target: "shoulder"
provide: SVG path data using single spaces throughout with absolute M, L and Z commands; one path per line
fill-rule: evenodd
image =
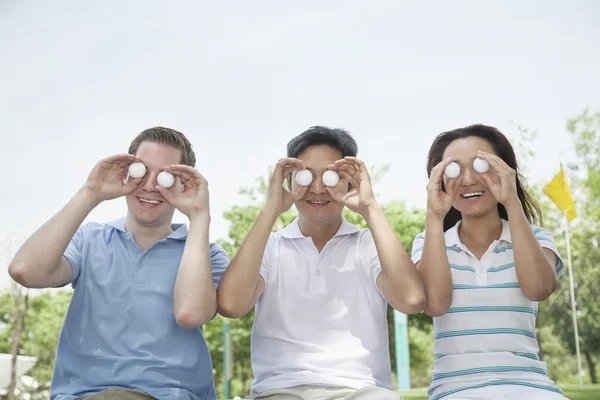
M 209 242 L 209 247 L 211 256 L 213 257 L 224 256 L 228 258 L 229 258 L 227 253 L 221 244 L 214 242 Z
M 77 231 L 77 235 L 80 235 L 83 239 L 90 240 L 97 240 L 104 239 L 106 235 L 111 233 L 117 229 L 109 224 L 96 222 L 87 222 L 79 227 Z
M 541 242 L 549 242 L 554 243 L 554 238 L 551 232 L 544 228 L 532 224 L 531 227 L 533 233 L 537 240 Z

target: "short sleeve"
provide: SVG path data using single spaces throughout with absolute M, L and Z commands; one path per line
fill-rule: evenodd
M 545 229 L 540 227 L 532 226 L 533 232 L 538 242 L 542 248 L 546 248 L 551 250 L 556 254 L 555 268 L 556 272 L 559 277 L 563 275 L 565 271 L 565 267 L 561 257 L 554 241 L 553 236 L 550 232 Z
M 374 283 L 377 288 L 377 278 L 382 271 L 382 268 L 380 262 L 379 257 L 375 243 L 370 230 L 366 229 L 363 232 L 361 237 L 360 250 L 364 260 L 368 267 L 370 276 Z
M 215 288 L 218 287 L 220 281 L 226 269 L 230 262 L 230 260 L 226 252 L 222 247 L 222 246 L 216 243 L 210 243 L 210 255 L 212 271 L 213 281 Z
M 270 255 L 273 251 L 276 251 L 275 244 L 276 241 L 273 233 L 271 233 L 267 242 L 263 256 L 259 273 L 263 277 L 265 284 L 265 291 L 266 289 L 268 280 L 270 261 L 271 258 Z
M 63 255 L 69 262 L 72 268 L 72 277 L 71 284 L 74 289 L 81 274 L 82 261 L 83 257 L 83 251 L 87 229 L 87 225 L 83 225 L 78 228 L 75 234 L 71 240 L 65 251 Z
M 424 244 L 425 237 L 425 233 L 423 230 L 423 232 L 417 235 L 413 241 L 412 247 L 411 250 L 411 258 L 414 264 L 415 264 L 421 260 Z

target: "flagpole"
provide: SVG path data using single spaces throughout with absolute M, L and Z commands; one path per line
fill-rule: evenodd
M 568 221 L 566 208 L 565 207 L 564 214 L 566 225 L 566 244 L 568 265 L 570 286 L 570 293 L 572 310 L 573 320 L 573 326 L 574 330 L 576 351 L 578 370 L 580 388 L 583 389 L 583 376 L 582 372 L 580 352 L 578 336 L 578 328 L 576 312 L 576 306 L 574 288 L 572 268 L 570 246 L 570 238 L 569 221 Z
M 570 244 L 570 226 L 568 217 L 566 204 L 564 204 L 563 214 L 566 228 L 565 230 L 566 242 L 567 258 L 569 275 L 570 291 L 573 324 L 575 340 L 576 353 L 580 388 L 583 389 L 583 378 L 580 353 L 579 343 L 578 328 L 576 312 L 576 306 L 573 275 L 572 268 Z M 566 189 L 563 183 L 563 191 L 566 197 Z M 564 173 L 564 182 L 566 182 L 566 173 Z M 561 170 L 563 170 L 561 162 Z

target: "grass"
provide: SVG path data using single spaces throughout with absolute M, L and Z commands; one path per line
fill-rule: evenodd
M 600 385 L 584 385 L 583 390 L 579 389 L 579 385 L 560 385 L 560 387 L 564 392 L 566 397 L 571 400 L 600 400 Z M 414 389 L 410 391 L 401 391 L 400 393 L 404 400 L 428 400 L 426 393 L 426 389 Z

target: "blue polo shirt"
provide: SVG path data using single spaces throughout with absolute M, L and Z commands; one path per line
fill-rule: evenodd
M 59 340 L 51 391 L 51 400 L 71 400 L 112 387 L 128 388 L 145 392 L 158 399 L 201 400 L 216 398 L 211 357 L 201 327 L 185 329 L 177 325 L 173 310 L 173 291 L 188 232 L 186 225 L 175 223 L 169 236 L 155 243 L 143 252 L 135 242 L 132 233 L 125 231 L 125 217 L 108 224 L 89 223 L 81 226 L 70 243 L 64 255 L 72 265 L 74 291 Z M 216 287 L 230 259 L 220 245 L 211 242 L 210 247 L 214 283 Z

